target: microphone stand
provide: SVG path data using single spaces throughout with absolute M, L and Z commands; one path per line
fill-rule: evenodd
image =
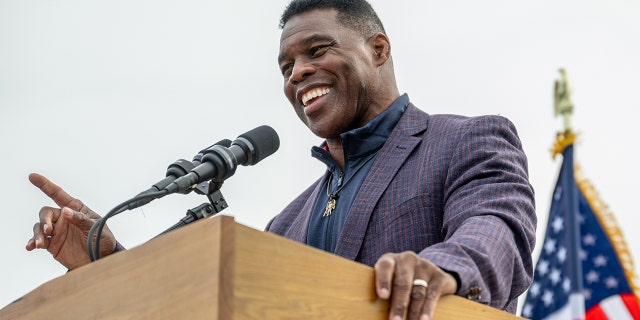
M 194 189 L 195 192 L 199 194 L 206 195 L 210 203 L 203 203 L 191 209 L 187 210 L 186 215 L 178 222 L 158 235 L 153 238 L 155 238 L 182 227 L 188 224 L 201 219 L 210 217 L 229 207 L 220 190 L 223 182 L 217 182 L 213 180 L 209 182 L 204 182 L 197 185 Z

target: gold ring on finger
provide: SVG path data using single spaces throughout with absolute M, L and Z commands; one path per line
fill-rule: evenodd
M 413 286 L 420 286 L 426 288 L 428 287 L 428 282 L 426 280 L 422 279 L 414 279 L 413 284 Z

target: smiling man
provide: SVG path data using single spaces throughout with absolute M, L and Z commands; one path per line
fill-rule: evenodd
M 313 133 L 326 140 L 321 146 L 312 148 L 312 155 L 327 165 L 327 171 L 267 225 L 268 231 L 374 267 L 377 295 L 390 301 L 390 319 L 430 319 L 440 295 L 455 294 L 515 313 L 518 296 L 525 291 L 531 281 L 536 222 L 533 190 L 528 180 L 527 160 L 513 124 L 500 116 L 467 117 L 452 115 L 429 115 L 412 104 L 407 94 L 400 94 L 396 84 L 389 40 L 379 19 L 369 4 L 363 0 L 293 0 L 280 18 L 282 31 L 278 61 L 284 80 L 284 92 L 298 116 Z M 25 249 L 46 248 L 58 261 L 71 270 L 90 262 L 86 244 L 88 231 L 100 216 L 40 174 L 31 174 L 30 181 L 55 201 L 59 208 L 43 207 Z M 106 228 L 101 240 L 102 256 L 123 249 Z
M 427 319 L 432 316 L 439 296 L 457 294 L 515 313 L 517 297 L 529 286 L 532 274 L 531 252 L 534 246 L 536 221 L 533 190 L 528 181 L 527 162 L 514 126 L 503 117 L 467 117 L 427 114 L 414 107 L 406 94 L 401 95 L 396 84 L 389 40 L 377 15 L 366 1 L 331 1 L 293 0 L 280 18 L 282 31 L 278 61 L 284 80 L 284 91 L 298 116 L 314 134 L 325 139 L 325 143 L 312 149 L 312 155 L 327 165 L 326 173 L 271 221 L 266 230 L 375 267 L 377 293 L 382 298 L 391 300 L 390 318 Z

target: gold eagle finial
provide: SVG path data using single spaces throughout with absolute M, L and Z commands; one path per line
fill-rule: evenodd
M 564 118 L 564 129 L 569 132 L 572 130 L 571 123 L 571 119 L 573 112 L 574 107 L 571 98 L 571 88 L 569 84 L 565 70 L 563 68 L 559 69 L 560 78 L 555 81 L 554 96 L 554 114 L 556 117 L 560 115 Z
M 574 106 L 571 100 L 571 88 L 569 84 L 565 70 L 559 68 L 560 78 L 555 81 L 554 92 L 554 116 L 562 116 L 564 124 L 564 131 L 558 132 L 556 139 L 552 148 L 552 156 L 554 159 L 556 155 L 561 154 L 567 146 L 572 144 L 576 141 L 576 136 L 572 131 L 571 118 L 573 114 Z

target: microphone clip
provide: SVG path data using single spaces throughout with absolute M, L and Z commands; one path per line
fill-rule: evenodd
M 220 190 L 223 183 L 212 180 L 198 184 L 194 189 L 194 192 L 206 196 L 211 204 L 216 214 L 220 212 L 228 207 L 228 205 L 225 199 Z

